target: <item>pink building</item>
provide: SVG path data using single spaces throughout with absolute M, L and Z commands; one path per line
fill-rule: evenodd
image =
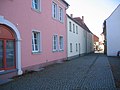
M 14 75 L 20 75 L 26 70 L 33 70 L 38 69 L 46 65 L 54 63 L 60 60 L 66 60 L 67 55 L 66 50 L 66 22 L 66 10 L 69 6 L 68 3 L 63 0 L 2 0 L 0 3 L 0 78 L 10 77 Z

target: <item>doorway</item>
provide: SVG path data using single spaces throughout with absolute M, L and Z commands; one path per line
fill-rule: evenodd
M 4 25 L 0 25 L 0 70 L 10 70 L 16 68 L 16 61 L 15 58 L 16 60 L 15 53 L 15 41 L 14 32 L 12 32 L 10 28 Z

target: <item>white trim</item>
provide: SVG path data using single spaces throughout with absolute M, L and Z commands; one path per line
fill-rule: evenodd
M 32 6 L 31 4 L 32 9 L 38 12 L 41 12 L 41 0 L 38 0 L 38 9 L 34 8 L 33 5 L 33 0 L 32 1 Z
M 52 45 L 53 43 L 52 48 L 53 46 L 52 50 L 53 52 L 57 52 L 58 50 L 58 35 L 56 34 L 54 34 L 52 38 L 52 43 L 53 41 Z M 56 41 L 57 39 L 56 44 L 56 49 L 54 49 L 54 36 L 57 36 L 57 38 Z
M 16 26 L 14 24 L 7 20 L 2 16 L 0 16 L 0 24 L 3 24 L 10 27 L 10 29 L 11 27 L 13 31 L 14 31 L 16 39 L 16 67 L 18 70 L 18 75 L 21 75 L 23 73 L 21 63 L 21 38 L 20 33 Z
M 38 42 L 39 47 L 37 48 L 40 50 L 36 51 L 33 51 L 32 49 L 32 53 L 41 53 L 42 51 L 42 45 L 41 36 L 41 32 L 38 30 L 33 29 L 32 32 L 32 36 L 34 31 L 35 32 L 39 33 Z M 33 35 L 32 38 L 33 40 Z
M 59 38 L 59 49 L 60 51 L 64 51 L 64 39 L 63 35 L 60 35 Z M 60 47 L 60 38 L 61 36 L 63 40 L 62 41 L 62 50 Z

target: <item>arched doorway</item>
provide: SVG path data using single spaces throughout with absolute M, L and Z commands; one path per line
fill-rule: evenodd
M 18 75 L 21 75 L 23 73 L 21 63 L 21 38 L 20 33 L 16 26 L 17 25 L 15 25 L 9 21 L 4 18 L 4 16 L 0 16 L 0 24 L 2 28 L 0 29 L 0 39 L 1 37 L 0 42 L 1 46 L 0 49 L 1 47 L 0 51 L 1 49 L 0 53 L 0 57 L 2 58 L 0 62 L 1 63 L 0 68 L 0 72 L 5 72 L 3 71 L 9 70 L 15 68 L 17 71 Z M 5 34 L 2 34 L 3 30 L 1 30 L 3 27 L 5 32 L 6 30 L 6 32 L 3 33 Z M 10 63 L 8 59 L 9 58 L 11 58 L 12 59 Z M 6 36 L 7 35 L 9 36 Z
M 12 28 L 6 27 L 8 26 L 2 25 L 0 23 L 0 70 L 8 70 L 16 68 L 16 59 L 15 55 L 16 57 L 15 52 L 16 54 L 15 49 L 15 45 L 16 47 L 15 42 L 15 37 L 14 32 L 10 29 Z

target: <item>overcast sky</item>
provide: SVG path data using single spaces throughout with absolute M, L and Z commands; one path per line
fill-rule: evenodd
M 67 11 L 68 15 L 73 14 L 73 17 L 80 17 L 84 16 L 84 20 L 86 24 L 91 31 L 98 36 L 102 33 L 102 29 L 104 20 L 108 18 L 111 14 L 117 7 L 120 3 L 120 0 L 66 0 L 70 6 L 68 10 Z

